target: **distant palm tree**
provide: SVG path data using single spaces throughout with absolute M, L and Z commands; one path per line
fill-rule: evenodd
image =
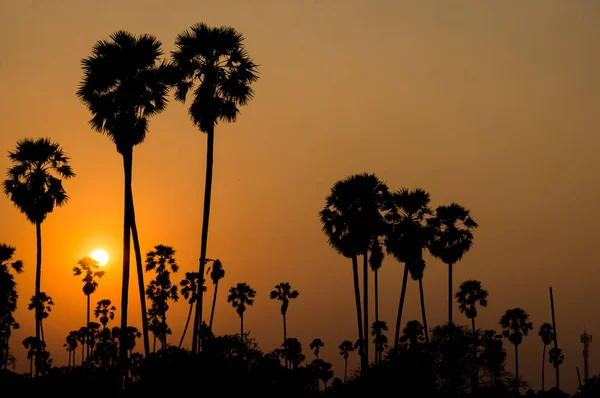
M 452 283 L 452 275 L 453 265 L 462 259 L 465 253 L 469 251 L 473 244 L 473 230 L 479 226 L 470 215 L 470 210 L 456 203 L 451 203 L 450 205 L 437 207 L 434 217 L 427 220 L 428 224 L 433 230 L 433 238 L 429 246 L 429 250 L 432 255 L 448 265 L 448 308 L 449 324 L 453 324 L 452 313 L 453 303 L 452 296 L 453 292 Z
M 64 205 L 68 202 L 68 197 L 62 185 L 62 179 L 73 178 L 75 174 L 69 164 L 69 160 L 58 143 L 52 141 L 48 138 L 39 138 L 35 140 L 30 138 L 26 138 L 17 142 L 16 150 L 9 152 L 9 157 L 14 166 L 6 173 L 8 177 L 3 183 L 3 190 L 20 212 L 24 214 L 31 223 L 35 224 L 36 228 L 37 253 L 36 260 L 35 298 L 41 295 L 42 248 L 41 225 L 48 215 L 56 208 Z M 41 313 L 36 309 L 35 317 L 36 321 L 36 328 L 35 337 L 41 341 Z
M 425 334 L 424 327 L 418 320 L 412 320 L 408 322 L 403 330 L 403 334 L 400 339 L 400 342 L 408 343 L 410 349 L 414 349 L 425 340 Z
M 422 189 L 409 190 L 404 187 L 390 195 L 387 207 L 386 219 L 389 226 L 385 239 L 386 251 L 395 257 L 397 261 L 404 263 L 404 270 L 394 338 L 394 347 L 398 348 L 402 317 L 409 271 L 412 269 L 416 279 L 420 281 L 420 289 L 422 293 L 422 275 L 425 263 L 421 261 L 423 251 L 430 241 L 431 229 L 426 226 L 427 218 L 431 213 L 429 206 L 430 200 L 430 194 Z M 422 312 L 425 324 L 424 298 L 421 293 Z
M 482 288 L 481 282 L 476 280 L 466 280 L 459 285 L 459 290 L 455 294 L 459 307 L 460 312 L 465 314 L 467 318 L 471 320 L 473 336 L 476 336 L 475 319 L 478 314 L 476 306 L 478 304 L 483 307 L 487 307 L 488 290 Z
M 246 311 L 247 307 L 253 305 L 255 296 L 256 296 L 256 291 L 250 287 L 247 283 L 239 283 L 235 286 L 230 288 L 228 297 L 227 302 L 231 303 L 233 307 L 239 315 L 241 324 L 240 333 L 240 340 L 243 341 L 244 337 L 243 329 L 244 330 L 243 324 L 244 322 L 244 312 Z
M 515 375 L 516 385 L 515 392 L 519 395 L 519 378 L 518 355 L 518 346 L 523 342 L 523 337 L 528 335 L 529 331 L 533 329 L 533 324 L 529 320 L 529 315 L 520 307 L 506 310 L 505 314 L 500 318 L 500 326 L 503 328 L 502 335 L 507 338 L 515 346 Z
M 180 283 L 181 288 L 180 292 L 190 305 L 190 307 L 187 318 L 183 333 L 179 343 L 178 348 L 181 348 L 184 339 L 188 328 L 191 317 L 195 301 L 196 302 L 200 276 L 199 272 L 185 272 L 185 278 Z M 205 285 L 203 280 L 202 284 L 203 292 L 205 292 L 207 288 Z
M 22 341 L 24 348 L 28 350 L 27 358 L 30 362 L 30 369 L 29 373 L 30 377 L 35 377 L 33 370 L 33 366 L 34 358 L 39 357 L 41 353 L 44 349 L 44 343 L 39 339 L 34 336 L 29 336 Z M 36 373 L 40 370 L 36 369 Z
M 48 318 L 50 312 L 54 303 L 51 297 L 44 292 L 40 292 L 40 294 L 36 296 L 31 296 L 29 305 L 27 309 L 36 311 L 40 317 L 40 326 L 41 342 L 44 343 L 41 348 L 45 350 L 45 337 L 44 339 L 43 320 Z
M 143 268 L 136 227 L 132 187 L 132 175 L 133 147 L 143 142 L 148 130 L 148 119 L 164 110 L 166 106 L 169 87 L 174 81 L 174 69 L 166 62 L 160 63 L 159 58 L 162 54 L 161 42 L 151 35 L 143 34 L 138 37 L 126 31 L 116 31 L 110 36 L 110 40 L 100 40 L 93 46 L 92 55 L 82 60 L 83 77 L 76 96 L 83 102 L 92 114 L 90 125 L 97 132 L 106 134 L 114 143 L 118 152 L 123 158 L 124 180 L 123 263 L 121 310 L 120 358 L 123 365 L 127 362 L 127 354 L 126 350 L 129 282 L 130 270 L 130 245 L 132 231 L 135 247 L 145 355 L 149 354 L 149 345 L 143 275 Z
M 105 330 L 109 321 L 114 319 L 116 308 L 112 303 L 110 299 L 104 299 L 99 301 L 98 301 L 97 305 L 94 311 L 94 316 L 99 320 Z
M 545 389 L 545 361 L 547 346 L 552 343 L 553 339 L 553 329 L 551 324 L 546 322 L 541 325 L 538 334 L 541 338 L 544 346 L 543 348 L 542 365 L 542 375 L 541 390 L 544 391 Z
M 215 287 L 214 292 L 209 323 L 209 328 L 212 332 L 212 328 L 215 310 L 215 306 L 217 297 L 218 285 L 220 279 L 224 278 L 225 273 L 221 262 L 218 259 L 214 260 L 212 265 L 207 271 L 207 273 L 210 272 L 210 276 L 212 280 Z M 204 291 L 207 289 L 204 287 Z
M 300 364 L 306 359 L 302 352 L 302 346 L 300 342 L 297 338 L 287 338 L 283 344 L 284 350 L 282 353 L 286 360 L 290 362 L 291 369 L 297 369 Z
M 386 321 L 375 321 L 372 325 L 372 330 L 371 334 L 376 337 L 374 338 L 375 350 L 375 363 L 381 363 L 383 353 L 388 345 L 388 338 L 382 332 L 388 331 L 388 327 Z
M 378 272 L 382 265 L 384 254 L 381 242 L 377 239 L 373 239 L 370 250 L 369 264 L 374 273 L 374 287 L 375 309 L 375 320 L 374 324 L 379 322 L 379 283 Z M 378 361 L 377 346 L 376 344 L 375 349 L 376 353 L 375 360 L 376 364 Z M 377 335 L 374 339 L 377 340 Z
M 86 324 L 89 328 L 90 320 L 90 309 L 91 311 L 90 296 L 96 291 L 98 284 L 95 278 L 100 278 L 104 276 L 105 272 L 99 270 L 100 266 L 99 262 L 89 257 L 84 257 L 79 260 L 77 264 L 73 269 L 73 274 L 76 276 L 84 275 L 82 280 L 84 283 L 82 291 L 87 297 L 87 320 Z M 90 354 L 90 349 L 89 338 L 86 344 L 87 356 L 88 358 Z
M 193 99 L 188 111 L 194 124 L 207 135 L 208 141 L 207 145 L 206 174 L 199 271 L 199 275 L 204 275 L 208 235 L 212 182 L 214 139 L 215 126 L 220 121 L 235 122 L 241 106 L 245 105 L 253 98 L 253 91 L 250 85 L 258 79 L 257 66 L 247 54 L 243 44 L 244 36 L 231 27 L 210 27 L 203 23 L 199 23 L 178 35 L 175 44 L 177 49 L 171 53 L 172 59 L 179 72 L 179 79 L 176 85 L 175 99 L 184 102 L 189 91 L 193 91 Z M 194 321 L 192 351 L 197 353 L 198 335 L 202 318 L 203 294 L 197 293 L 198 299 Z
M 283 319 L 284 350 L 285 362 L 287 368 L 288 364 L 287 353 L 285 345 L 288 339 L 287 336 L 287 332 L 286 315 L 289 305 L 289 300 L 297 298 L 300 293 L 296 290 L 292 290 L 290 283 L 286 282 L 282 282 L 274 287 L 276 289 L 270 292 L 270 298 L 274 300 L 278 300 L 282 302 L 281 307 L 281 312 Z
M 556 370 L 562 364 L 564 360 L 564 356 L 562 353 L 562 349 L 557 347 L 554 347 L 549 350 L 549 361 L 554 367 Z
M 324 348 L 324 342 L 319 338 L 315 338 L 310 344 L 310 348 L 313 352 L 317 360 L 318 359 L 319 359 L 320 350 L 323 346 Z
M 84 364 L 84 359 L 85 351 L 84 347 L 86 343 L 87 337 L 89 332 L 87 331 L 89 330 L 87 326 L 84 326 L 77 330 L 77 335 L 76 333 L 77 340 L 81 346 L 82 347 L 81 352 L 81 365 L 83 368 Z
M 70 331 L 66 337 L 64 346 L 65 346 L 69 354 L 69 367 L 75 366 L 75 356 L 76 350 L 78 346 L 78 331 Z M 83 351 L 83 346 L 82 349 Z
M 15 320 L 13 315 L 17 308 L 18 295 L 17 288 L 17 284 L 14 279 L 11 269 L 17 273 L 23 273 L 23 264 L 21 260 L 11 261 L 16 248 L 2 243 L 0 246 L 0 369 L 7 369 L 10 354 L 9 349 L 9 342 L 13 329 L 18 329 L 19 325 Z
M 354 351 L 354 346 L 352 342 L 348 340 L 344 340 L 339 346 L 340 354 L 344 359 L 345 363 L 344 370 L 344 383 L 346 383 L 347 379 L 347 372 L 348 358 L 350 353 Z

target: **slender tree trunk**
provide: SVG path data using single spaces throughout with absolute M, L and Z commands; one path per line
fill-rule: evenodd
M 365 253 L 363 255 L 363 294 L 364 316 L 364 362 L 365 362 L 364 366 L 363 371 L 368 369 L 369 363 L 369 346 L 368 342 L 369 330 L 368 314 L 369 310 L 368 303 L 368 272 L 369 268 L 368 261 L 368 250 L 365 250 Z
M 520 395 L 519 383 L 519 369 L 518 350 L 518 346 L 519 345 L 515 344 L 515 367 L 516 381 L 515 386 L 516 394 L 519 395 Z
M 71 362 L 72 352 L 70 351 L 68 351 L 69 355 L 68 353 L 68 368 L 71 368 Z
M 359 337 L 359 341 L 361 342 L 361 346 L 359 348 L 359 354 L 361 357 L 361 370 L 363 370 L 364 361 L 362 360 L 363 354 L 362 344 L 364 340 L 363 333 L 362 315 L 360 295 L 359 281 L 358 272 L 358 262 L 357 255 L 353 255 L 352 259 L 353 271 L 353 277 L 355 298 L 357 317 Z
M 81 365 L 82 369 L 84 365 L 84 357 L 85 351 L 84 344 L 82 344 L 81 351 Z
M 542 364 L 542 374 L 541 389 L 543 393 L 545 389 L 545 365 L 546 347 L 548 347 L 544 344 Z
M 348 382 L 347 381 L 347 371 L 348 363 L 348 359 L 346 356 L 345 360 L 344 373 L 344 383 Z
M 198 285 L 196 311 L 194 321 L 194 334 L 192 346 L 192 352 L 197 354 L 198 350 L 199 333 L 202 320 L 203 294 L 203 280 L 205 268 L 207 246 L 210 210 L 211 198 L 213 166 L 214 138 L 214 124 L 207 133 L 207 149 L 206 172 L 204 199 L 201 245 L 200 260 L 199 268 L 200 280 Z
M 119 356 L 123 382 L 127 376 L 128 362 L 127 342 L 128 312 L 128 301 L 130 270 L 131 229 L 130 225 L 131 221 L 132 203 L 131 197 L 132 193 L 131 189 L 132 169 L 132 148 L 128 148 L 123 152 L 124 178 L 124 211 L 123 234 L 123 263 L 122 284 L 121 307 L 121 324 L 119 348 L 120 350 Z
M 244 331 L 243 324 L 244 323 L 243 316 L 243 312 L 240 316 L 241 321 L 240 338 L 243 343 L 244 338 L 243 329 Z
M 153 334 L 153 345 L 152 352 L 155 353 L 156 351 L 156 334 Z
M 36 244 L 37 248 L 36 257 L 36 268 L 35 291 L 36 302 L 35 311 L 36 333 L 36 339 L 43 342 L 43 336 L 41 336 L 41 314 L 38 301 L 40 297 L 41 289 L 41 271 L 42 261 L 41 222 L 37 221 L 35 225 L 36 225 Z M 37 365 L 35 374 L 37 375 Z M 33 355 L 37 357 L 37 353 Z M 32 373 L 32 377 L 34 376 Z
M 188 315 L 184 329 L 179 343 L 178 348 L 181 348 L 185 336 L 188 328 L 191 317 L 194 304 L 195 303 L 191 303 L 190 305 L 190 309 L 189 310 Z
M 132 215 L 131 226 L 131 231 L 133 240 L 136 263 L 141 308 L 142 324 L 142 333 L 144 345 L 144 352 L 147 357 L 150 352 L 147 312 L 145 292 L 144 274 L 141 251 L 137 228 L 133 198 L 133 193 L 131 196 L 131 211 Z
M 378 287 L 378 269 L 374 269 L 374 285 L 375 293 L 374 291 L 375 309 L 375 322 L 378 323 L 379 321 L 379 310 Z M 378 344 L 376 343 L 374 344 L 375 352 L 375 364 L 381 362 L 381 353 L 378 349 Z M 375 330 L 376 334 L 376 341 L 379 341 L 380 331 L 379 327 Z
M 407 283 L 408 273 L 408 267 L 405 263 L 402 285 L 399 305 L 396 324 L 394 342 L 394 347 L 397 349 L 399 345 L 401 322 L 403 309 L 405 297 Z
M 421 304 L 421 308 L 423 324 L 426 343 L 430 343 L 429 336 L 429 331 L 426 317 L 426 313 L 424 297 L 423 281 L 422 277 L 418 280 L 419 286 L 420 300 Z
M 216 300 L 217 296 L 218 286 L 218 279 L 216 283 L 215 282 L 215 287 L 214 292 L 212 305 L 211 309 L 211 313 L 209 323 L 209 328 L 212 333 L 213 318 L 214 318 Z
M 167 329 L 166 312 L 165 312 L 163 316 L 163 333 L 161 341 L 162 345 L 162 349 L 166 349 L 167 347 Z
M 453 324 L 452 314 L 453 304 L 453 296 L 452 279 L 453 265 L 451 262 L 448 266 L 449 273 L 448 276 L 448 313 L 449 325 Z
M 552 287 L 549 288 L 550 291 L 551 309 L 552 318 L 553 336 L 554 348 L 557 349 L 558 347 L 557 336 L 554 306 L 553 294 Z M 559 366 L 555 366 L 556 382 L 556 387 L 559 391 L 560 389 L 560 381 Z
M 87 318 L 86 316 L 87 321 L 86 326 L 87 324 L 88 332 L 86 336 L 86 357 L 89 358 L 90 354 L 90 337 L 89 339 L 90 333 L 89 334 L 90 328 L 90 296 L 88 293 L 87 298 Z
M 287 330 L 286 319 L 286 315 L 287 314 L 283 313 L 283 328 L 284 342 L 283 347 L 284 345 L 284 350 L 285 364 L 286 368 L 289 368 L 288 358 L 287 339 Z

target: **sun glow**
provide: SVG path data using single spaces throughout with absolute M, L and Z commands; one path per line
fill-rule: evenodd
M 97 249 L 92 252 L 91 257 L 98 262 L 100 266 L 104 266 L 108 261 L 109 257 L 108 253 L 103 249 Z

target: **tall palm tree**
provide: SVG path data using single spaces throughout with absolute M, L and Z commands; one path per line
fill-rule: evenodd
M 519 378 L 518 355 L 518 346 L 523 342 L 523 337 L 528 335 L 529 331 L 533 329 L 533 323 L 529 321 L 529 315 L 520 307 L 506 310 L 505 314 L 500 318 L 500 326 L 503 328 L 502 335 L 507 338 L 515 346 L 515 392 L 519 395 Z
M 188 302 L 190 306 L 185 326 L 179 343 L 178 348 L 181 348 L 184 339 L 188 328 L 195 302 L 196 302 L 199 283 L 198 282 L 200 279 L 200 274 L 196 272 L 186 272 L 185 277 L 180 283 L 180 292 L 183 296 Z M 203 292 L 205 292 L 207 288 L 206 287 L 203 280 L 202 284 Z
M 16 206 L 36 228 L 36 240 L 37 244 L 35 288 L 35 297 L 41 296 L 42 249 L 41 225 L 48 215 L 56 208 L 67 204 L 68 197 L 63 187 L 62 180 L 72 178 L 75 174 L 69 164 L 69 158 L 65 154 L 61 146 L 47 138 L 26 138 L 17 142 L 16 150 L 9 152 L 9 158 L 14 166 L 7 171 L 8 178 L 2 183 L 4 192 Z M 35 337 L 41 341 L 41 314 L 36 305 L 36 326 Z
M 121 305 L 120 358 L 123 365 L 127 362 L 127 352 L 126 348 L 130 265 L 131 231 L 133 234 L 135 248 L 145 354 L 149 355 L 149 345 L 142 263 L 136 224 L 133 200 L 132 181 L 133 147 L 143 142 L 148 130 L 148 119 L 164 110 L 166 106 L 169 87 L 174 81 L 173 68 L 166 62 L 160 62 L 159 58 L 162 54 L 161 43 L 153 35 L 143 34 L 138 37 L 126 31 L 115 31 L 108 40 L 100 40 L 93 46 L 92 55 L 82 60 L 82 66 L 84 74 L 77 93 L 78 98 L 83 102 L 92 114 L 90 124 L 93 130 L 107 135 L 115 145 L 118 153 L 122 155 L 124 174 L 123 268 Z
M 283 319 L 284 352 L 286 367 L 288 366 L 288 362 L 286 344 L 287 340 L 287 331 L 286 316 L 289 305 L 289 301 L 298 297 L 299 293 L 297 290 L 292 290 L 290 283 L 286 282 L 282 282 L 274 287 L 276 289 L 270 292 L 270 299 L 282 301 L 281 308 L 281 312 Z
M 213 282 L 214 286 L 214 292 L 209 323 L 209 328 L 212 332 L 212 328 L 215 310 L 216 298 L 217 298 L 218 284 L 220 279 L 224 278 L 225 273 L 221 262 L 218 259 L 214 260 L 212 265 L 206 273 L 210 272 L 210 276 Z
M 255 296 L 256 296 L 256 291 L 250 287 L 247 283 L 239 283 L 235 286 L 230 288 L 228 297 L 227 302 L 232 304 L 232 306 L 236 311 L 239 315 L 241 324 L 240 333 L 240 340 L 243 341 L 244 337 L 244 329 L 243 325 L 244 321 L 244 312 L 246 311 L 247 307 L 253 305 Z
M 462 259 L 465 253 L 469 251 L 473 244 L 473 230 L 478 227 L 477 223 L 470 215 L 470 210 L 456 203 L 451 203 L 450 205 L 438 206 L 435 213 L 435 216 L 427 220 L 428 224 L 433 230 L 433 238 L 429 246 L 430 253 L 448 266 L 448 310 L 449 324 L 453 324 L 452 313 L 453 303 L 452 296 L 453 292 L 452 283 L 452 277 L 453 265 Z
M 354 287 L 358 319 L 361 361 L 361 369 L 365 371 L 368 367 L 368 350 L 367 337 L 369 333 L 368 312 L 368 254 L 373 242 L 385 233 L 385 223 L 382 213 L 384 207 L 388 199 L 388 186 L 375 175 L 366 173 L 352 175 L 335 183 L 326 199 L 324 209 L 319 213 L 323 232 L 327 235 L 329 244 L 344 256 L 352 259 L 353 267 Z M 360 305 L 360 291 L 358 277 L 358 257 L 363 254 L 363 309 L 361 313 Z
M 340 354 L 344 359 L 345 363 L 344 370 L 344 383 L 346 383 L 347 379 L 347 372 L 348 358 L 350 353 L 354 351 L 354 346 L 352 342 L 348 340 L 344 340 L 339 346 Z
M 116 308 L 112 303 L 110 299 L 104 299 L 99 301 L 98 301 L 97 305 L 94 311 L 94 316 L 99 320 L 105 330 L 109 321 L 114 319 Z
M 477 280 L 466 280 L 460 284 L 459 289 L 455 294 L 459 307 L 460 312 L 465 314 L 466 317 L 471 320 L 473 336 L 476 336 L 475 319 L 478 314 L 476 305 L 478 304 L 483 307 L 487 307 L 488 301 L 487 302 L 488 291 L 482 288 L 481 282 Z
M 553 329 L 551 324 L 546 322 L 541 325 L 538 334 L 541 338 L 543 343 L 542 370 L 541 380 L 541 390 L 544 391 L 545 389 L 545 361 L 547 346 L 552 343 L 553 333 Z
M 378 279 L 379 269 L 381 268 L 384 256 L 382 245 L 378 239 L 374 239 L 371 244 L 369 262 L 369 264 L 374 273 L 374 284 L 375 314 L 375 319 L 374 324 L 379 322 L 379 277 Z M 375 350 L 376 354 L 375 358 L 375 362 L 378 363 L 377 347 L 376 345 Z M 376 329 L 376 332 L 379 332 L 379 329 Z M 377 340 L 377 335 L 374 339 Z
M 249 57 L 244 47 L 242 34 L 230 27 L 210 27 L 203 23 L 198 23 L 178 35 L 175 42 L 176 48 L 172 53 L 172 59 L 179 72 L 175 95 L 175 99 L 185 103 L 188 92 L 193 91 L 193 97 L 189 109 L 190 116 L 194 124 L 202 132 L 207 134 L 207 144 L 206 173 L 199 271 L 200 275 L 204 275 L 211 199 L 214 143 L 214 131 L 218 121 L 235 122 L 241 106 L 246 105 L 253 97 L 252 83 L 258 79 L 257 66 Z M 194 321 L 192 352 L 197 352 L 198 335 L 202 318 L 203 294 L 199 293 Z
M 150 283 L 145 291 L 152 303 L 152 310 L 157 314 L 160 319 L 159 337 L 163 350 L 167 345 L 167 334 L 171 334 L 168 327 L 166 314 L 169 308 L 168 300 L 178 301 L 178 285 L 171 284 L 170 274 L 178 272 L 179 268 L 175 258 L 175 250 L 170 246 L 160 244 L 155 246 L 153 250 L 148 251 L 146 255 L 146 271 L 156 271 L 156 276 Z
M 323 346 L 324 348 L 324 342 L 319 338 L 315 338 L 310 344 L 310 348 L 313 352 L 317 360 L 318 359 L 319 359 L 320 350 Z
M 89 328 L 90 320 L 90 310 L 91 312 L 90 296 L 96 291 L 98 284 L 96 278 L 100 278 L 104 276 L 105 272 L 99 270 L 100 266 L 99 262 L 87 256 L 79 260 L 77 264 L 73 269 L 73 274 L 76 276 L 84 275 L 82 280 L 84 284 L 82 289 L 84 294 L 87 298 L 87 318 L 86 324 Z M 87 355 L 89 358 L 90 351 L 89 336 L 86 345 Z
M 404 263 L 404 270 L 394 338 L 394 347 L 398 348 L 408 276 L 412 266 L 416 276 L 418 267 L 424 265 L 421 261 L 423 251 L 427 246 L 430 240 L 430 228 L 426 226 L 427 217 L 432 213 L 429 207 L 430 199 L 430 194 L 422 189 L 409 190 L 402 188 L 391 194 L 387 206 L 386 219 L 388 223 L 388 229 L 385 239 L 386 251 L 395 257 L 397 261 Z M 421 294 L 422 311 L 425 324 L 424 298 Z M 418 280 L 421 281 L 420 289 L 422 293 L 422 269 Z
M 8 365 L 9 353 L 9 342 L 13 329 L 18 329 L 19 325 L 14 318 L 13 315 L 17 308 L 18 295 L 17 284 L 14 279 L 14 275 L 11 273 L 11 269 L 18 274 L 23 272 L 23 264 L 21 260 L 11 261 L 15 252 L 16 248 L 3 243 L 0 246 L 0 369 L 6 369 Z

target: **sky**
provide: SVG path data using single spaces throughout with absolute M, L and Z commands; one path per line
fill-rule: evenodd
M 85 324 L 86 302 L 80 278 L 72 275 L 73 265 L 99 247 L 111 255 L 92 303 L 105 298 L 120 303 L 123 200 L 122 161 L 109 139 L 89 128 L 90 114 L 75 94 L 82 75 L 80 60 L 90 55 L 94 43 L 119 30 L 156 35 L 167 58 L 177 35 L 197 23 L 231 26 L 244 35 L 246 50 L 259 66 L 260 78 L 253 86 L 256 95 L 233 124 L 219 124 L 216 129 L 214 175 L 207 257 L 221 259 L 226 273 L 220 285 L 214 325 L 215 334 L 238 334 L 239 318 L 226 299 L 228 288 L 245 281 L 257 291 L 256 303 L 245 314 L 244 325 L 265 352 L 279 347 L 283 338 L 279 304 L 267 297 L 275 285 L 286 280 L 301 293 L 288 308 L 288 336 L 299 338 L 309 359 L 309 343 L 318 336 L 326 343 L 321 356 L 334 364 L 337 376 L 343 377 L 343 360 L 337 347 L 344 339 L 357 339 L 351 263 L 329 247 L 317 216 L 333 183 L 354 173 L 374 173 L 392 189 L 421 188 L 431 193 L 432 207 L 457 202 L 468 208 L 478 224 L 472 249 L 454 268 L 454 288 L 467 279 L 478 279 L 489 292 L 489 306 L 480 310 L 477 327 L 499 329 L 498 321 L 507 308 L 523 307 L 535 326 L 520 348 L 520 374 L 535 389 L 540 389 L 542 342 L 536 333 L 543 322 L 551 322 L 549 287 L 553 287 L 558 337 L 566 359 L 561 368 L 561 387 L 572 394 L 577 386 L 576 366 L 583 372 L 581 333 L 600 331 L 598 251 L 600 211 L 597 150 L 600 146 L 600 54 L 598 48 L 600 5 L 596 0 L 462 1 L 197 1 L 0 1 L 0 37 L 0 170 L 9 169 L 8 152 L 23 138 L 49 137 L 61 144 L 77 176 L 64 184 L 70 202 L 49 215 L 42 227 L 43 251 L 42 287 L 56 303 L 44 326 L 48 346 L 56 365 L 66 365 L 65 336 Z M 181 270 L 175 280 L 198 268 L 207 137 L 191 124 L 186 105 L 172 100 L 165 111 L 151 119 L 147 140 L 134 149 L 133 189 L 142 253 L 161 243 L 174 247 Z M 16 316 L 22 327 L 12 339 L 19 372 L 27 371 L 26 352 L 18 342 L 34 333 L 33 313 L 25 306 L 35 287 L 35 229 L 6 197 L 0 199 L 0 241 L 16 247 L 15 257 L 24 261 L 25 272 L 16 278 L 21 296 Z M 428 256 L 424 284 L 429 326 L 447 321 L 447 266 Z M 402 265 L 388 255 L 380 271 L 380 318 L 394 326 L 402 277 Z M 186 301 L 171 305 L 168 321 L 174 332 L 169 341 L 177 345 L 188 312 Z M 417 283 L 409 280 L 404 320 L 420 319 Z M 130 323 L 140 325 L 139 302 L 133 270 L 130 294 Z M 600 374 L 600 355 L 591 343 L 590 374 Z M 513 350 L 507 341 L 507 370 L 514 371 Z M 553 368 L 547 364 L 547 386 L 554 385 Z M 455 305 L 455 322 L 469 325 Z M 208 314 L 213 285 L 209 286 L 204 313 Z M 358 356 L 353 355 L 348 366 L 358 367 Z

